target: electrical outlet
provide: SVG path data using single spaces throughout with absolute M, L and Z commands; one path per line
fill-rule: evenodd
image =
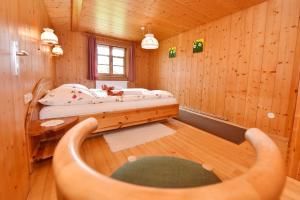
M 24 103 L 27 104 L 31 101 L 33 97 L 32 93 L 28 93 L 24 95 Z
M 267 116 L 269 119 L 274 119 L 275 118 L 275 114 L 273 112 L 269 112 L 268 111 Z

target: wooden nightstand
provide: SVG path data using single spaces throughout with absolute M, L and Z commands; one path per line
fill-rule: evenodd
M 29 149 L 30 154 L 31 162 L 33 162 L 45 159 L 52 157 L 55 149 L 56 145 L 61 137 L 72 127 L 78 122 L 78 117 L 66 117 L 64 118 L 60 118 L 41 120 L 35 120 L 30 122 L 27 132 L 29 139 Z M 51 126 L 45 127 L 40 125 L 44 122 L 48 121 L 50 120 L 64 120 L 64 123 L 55 126 Z

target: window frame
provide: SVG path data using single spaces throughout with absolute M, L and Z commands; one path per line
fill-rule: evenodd
M 101 42 L 97 42 L 97 47 L 103 45 L 101 46 L 105 46 L 109 47 L 109 55 L 102 55 L 97 53 L 97 60 L 98 58 L 98 56 L 108 56 L 109 58 L 109 72 L 108 74 L 104 73 L 99 73 L 98 70 L 98 60 L 97 62 L 97 70 L 96 68 L 97 74 L 97 79 L 102 80 L 106 80 L 127 81 L 127 75 L 128 55 L 127 50 L 128 48 L 124 46 L 112 44 L 103 43 Z M 123 58 L 123 60 L 124 74 L 113 74 L 113 58 Z M 124 49 L 124 57 L 118 56 L 113 56 L 112 52 L 113 48 L 120 48 Z M 117 66 L 121 66 L 119 65 L 114 65 Z

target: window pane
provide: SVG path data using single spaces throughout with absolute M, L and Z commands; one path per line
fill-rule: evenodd
M 98 65 L 98 73 L 100 73 L 109 74 L 109 65 Z
M 97 53 L 101 55 L 109 55 L 109 46 L 103 45 L 98 45 L 97 48 Z
M 124 48 L 120 48 L 114 47 L 112 49 L 112 54 L 113 56 L 124 57 L 125 53 L 125 49 Z
M 109 56 L 98 56 L 98 64 L 100 64 L 109 65 Z
M 113 74 L 122 74 L 120 75 L 124 74 L 124 67 L 120 66 L 113 66 Z
M 113 57 L 113 65 L 125 66 L 124 65 L 124 58 L 119 58 Z

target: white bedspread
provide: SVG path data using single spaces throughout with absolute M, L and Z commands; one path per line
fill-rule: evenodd
M 110 102 L 94 104 L 78 105 L 56 106 L 46 106 L 41 109 L 40 114 L 40 119 L 58 118 L 61 117 L 78 116 L 83 115 L 94 114 L 102 112 L 107 112 L 120 111 L 130 109 L 134 109 L 151 107 L 169 105 L 176 104 L 177 102 L 176 98 L 170 97 L 172 98 L 167 98 L 151 99 L 135 101 L 123 102 Z
M 161 90 L 150 90 L 135 88 L 133 89 L 127 89 L 121 90 L 125 93 L 121 96 L 108 96 L 106 91 L 99 89 L 90 89 L 91 92 L 94 96 L 93 103 L 98 104 L 98 103 L 117 102 L 126 102 L 153 99 L 171 98 L 174 96 L 170 92 Z
M 150 90 L 139 88 L 134 88 L 118 90 L 114 90 L 111 92 L 116 93 L 120 92 L 124 93 L 120 96 L 112 96 L 108 95 L 108 91 L 100 89 L 88 89 L 81 85 L 75 84 L 65 84 L 61 86 L 54 89 L 47 93 L 44 97 L 39 100 L 39 103 L 50 106 L 65 106 L 76 105 L 95 104 L 119 102 L 141 101 L 142 100 L 152 99 L 173 98 L 173 94 L 167 91 L 159 90 Z

